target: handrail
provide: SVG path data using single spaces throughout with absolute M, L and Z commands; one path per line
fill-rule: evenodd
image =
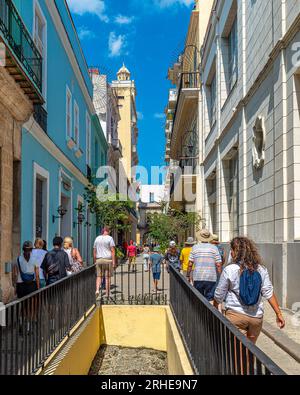
M 196 373 L 200 375 L 284 375 L 287 374 L 280 368 L 262 351 L 250 341 L 225 317 L 204 298 L 177 270 L 170 266 L 170 305 L 189 356 Z
M 35 292 L 23 298 L 7 304 L 1 312 L 5 317 L 5 326 L 0 326 L 0 375 L 28 375 L 36 373 L 55 350 L 78 322 L 95 304 L 95 267 L 91 266 L 82 271 Z
M 13 53 L 24 68 L 31 79 L 38 89 L 41 94 L 42 91 L 42 57 L 21 18 L 20 17 L 16 8 L 11 0 L 0 0 L 0 32 Z

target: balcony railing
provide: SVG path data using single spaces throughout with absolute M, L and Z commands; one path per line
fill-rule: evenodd
M 178 112 L 178 108 L 181 96 L 184 91 L 198 90 L 200 87 L 200 73 L 198 72 L 183 72 L 181 75 L 180 83 L 178 91 L 177 101 L 174 116 L 174 118 L 173 129 L 172 134 L 174 130 L 176 117 Z
M 47 112 L 42 105 L 34 105 L 34 111 L 33 116 L 36 121 L 44 131 L 46 133 L 47 133 L 48 119 L 48 114 Z
M 113 139 L 112 141 L 112 145 L 115 151 L 119 151 L 122 157 L 123 148 L 120 140 L 118 139 Z
M 34 42 L 21 19 L 16 9 L 11 0 L 0 0 L 0 35 L 8 46 L 13 56 L 14 56 L 24 69 L 27 75 L 38 89 L 41 95 L 42 89 L 42 58 Z

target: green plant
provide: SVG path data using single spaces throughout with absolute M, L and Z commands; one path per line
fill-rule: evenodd
M 85 189 L 85 193 L 84 197 L 89 207 L 90 211 L 96 215 L 96 220 L 97 226 L 101 226 L 108 225 L 112 230 L 123 231 L 129 230 L 131 225 L 129 220 L 130 216 L 130 212 L 134 207 L 134 203 L 129 200 L 124 198 L 118 194 L 114 195 L 109 194 L 105 189 L 99 197 L 97 194 L 97 188 L 91 181 Z

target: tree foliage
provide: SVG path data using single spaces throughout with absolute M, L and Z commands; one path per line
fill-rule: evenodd
M 130 212 L 133 210 L 134 206 L 133 202 L 117 194 L 115 195 L 110 194 L 107 192 L 102 193 L 100 197 L 97 193 L 97 187 L 91 183 L 85 188 L 86 192 L 84 197 L 89 207 L 90 211 L 96 215 L 96 220 L 97 226 L 102 226 L 107 225 L 113 230 L 125 230 L 123 231 L 129 230 L 130 226 L 130 220 L 129 222 Z
M 198 213 L 190 212 L 184 212 L 176 210 L 170 210 L 166 213 L 157 213 L 149 214 L 147 219 L 148 223 L 148 233 L 150 237 L 154 240 L 164 249 L 168 247 L 170 241 L 174 240 L 178 241 L 184 239 L 187 233 L 193 228 L 197 231 L 199 230 L 201 221 L 202 221 L 201 217 Z

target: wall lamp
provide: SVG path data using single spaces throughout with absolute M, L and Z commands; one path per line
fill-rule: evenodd
M 85 218 L 84 214 L 80 212 L 78 214 L 77 221 L 79 222 L 73 222 L 73 226 L 75 229 L 76 225 L 80 225 L 84 222 Z
M 63 217 L 67 212 L 68 210 L 63 207 L 64 206 L 59 206 L 57 210 L 57 211 L 59 215 L 60 216 L 57 216 L 53 215 L 52 218 L 53 223 L 55 223 L 55 221 L 57 218 L 61 218 L 59 219 L 63 218 Z

